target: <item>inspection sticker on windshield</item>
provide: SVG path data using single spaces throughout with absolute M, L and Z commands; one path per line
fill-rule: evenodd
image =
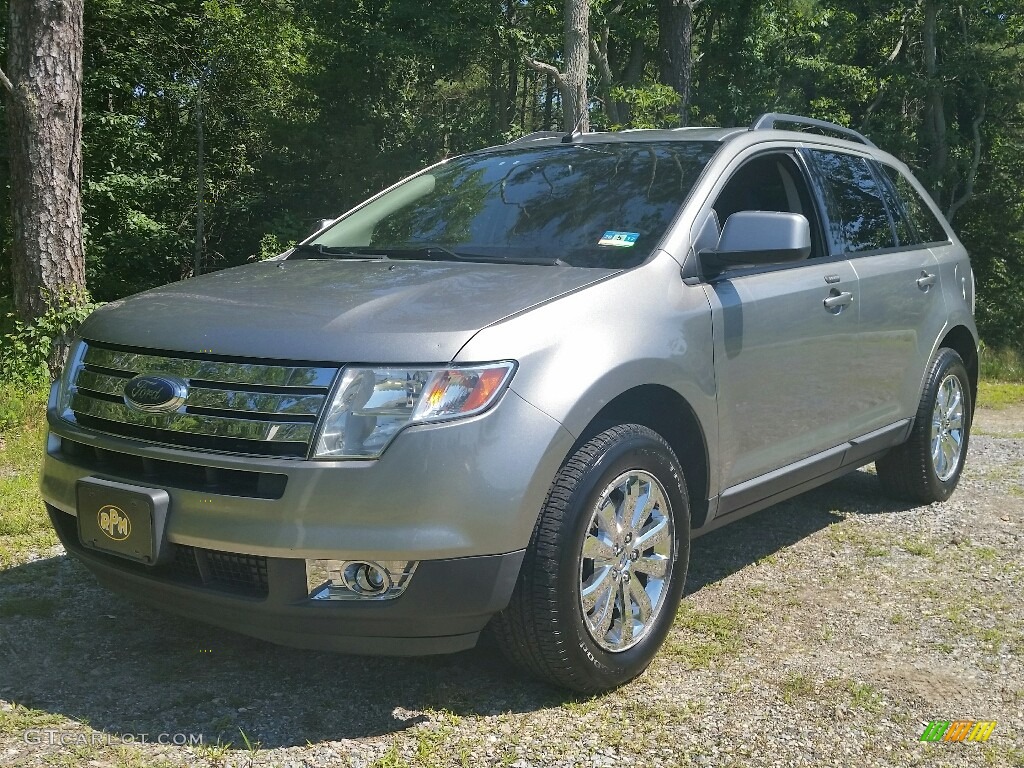
M 628 247 L 633 247 L 639 237 L 639 233 L 615 231 L 606 231 L 597 244 L 601 246 Z

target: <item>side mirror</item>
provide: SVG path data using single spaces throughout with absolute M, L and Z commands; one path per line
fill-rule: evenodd
M 702 250 L 699 255 L 702 265 L 710 272 L 719 273 L 728 269 L 792 262 L 807 258 L 811 250 L 810 228 L 808 220 L 803 215 L 791 213 L 759 211 L 740 211 L 731 215 L 727 220 L 716 248 Z
M 335 219 L 319 219 L 313 224 L 311 229 L 307 234 L 305 239 L 319 232 L 334 223 Z

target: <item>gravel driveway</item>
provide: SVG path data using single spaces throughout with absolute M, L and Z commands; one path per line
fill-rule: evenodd
M 82 765 L 293 766 L 329 765 L 606 766 L 688 765 L 709 766 L 1024 766 L 1024 408 L 979 411 L 964 480 L 949 503 L 915 508 L 882 499 L 871 471 L 861 471 L 695 541 L 685 602 L 668 643 L 646 675 L 615 693 L 583 700 L 519 677 L 488 647 L 449 657 L 418 659 L 359 658 L 288 650 L 131 605 L 98 588 L 87 573 L 58 550 L 0 573 L 0 766 Z M 997 720 L 997 726 L 986 743 L 921 743 L 924 724 L 935 719 Z M 199 740 L 203 745 L 154 744 Z

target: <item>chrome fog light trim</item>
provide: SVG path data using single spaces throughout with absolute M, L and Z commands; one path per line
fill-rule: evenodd
M 418 561 L 326 560 L 308 559 L 306 563 L 309 598 L 317 600 L 385 600 L 397 598 L 405 591 L 418 565 Z

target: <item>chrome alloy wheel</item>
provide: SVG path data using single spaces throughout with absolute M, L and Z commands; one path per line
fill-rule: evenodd
M 931 450 L 933 467 L 940 482 L 946 482 L 956 473 L 962 450 L 964 435 L 964 399 L 961 383 L 957 375 L 947 374 L 938 387 L 932 416 L 931 439 Z
M 664 604 L 671 578 L 675 543 L 673 518 L 665 489 L 653 475 L 643 470 L 630 470 L 614 479 L 600 495 L 584 539 L 580 556 L 580 599 L 586 628 L 595 642 L 607 652 L 621 652 L 631 648 L 643 639 L 654 624 Z

